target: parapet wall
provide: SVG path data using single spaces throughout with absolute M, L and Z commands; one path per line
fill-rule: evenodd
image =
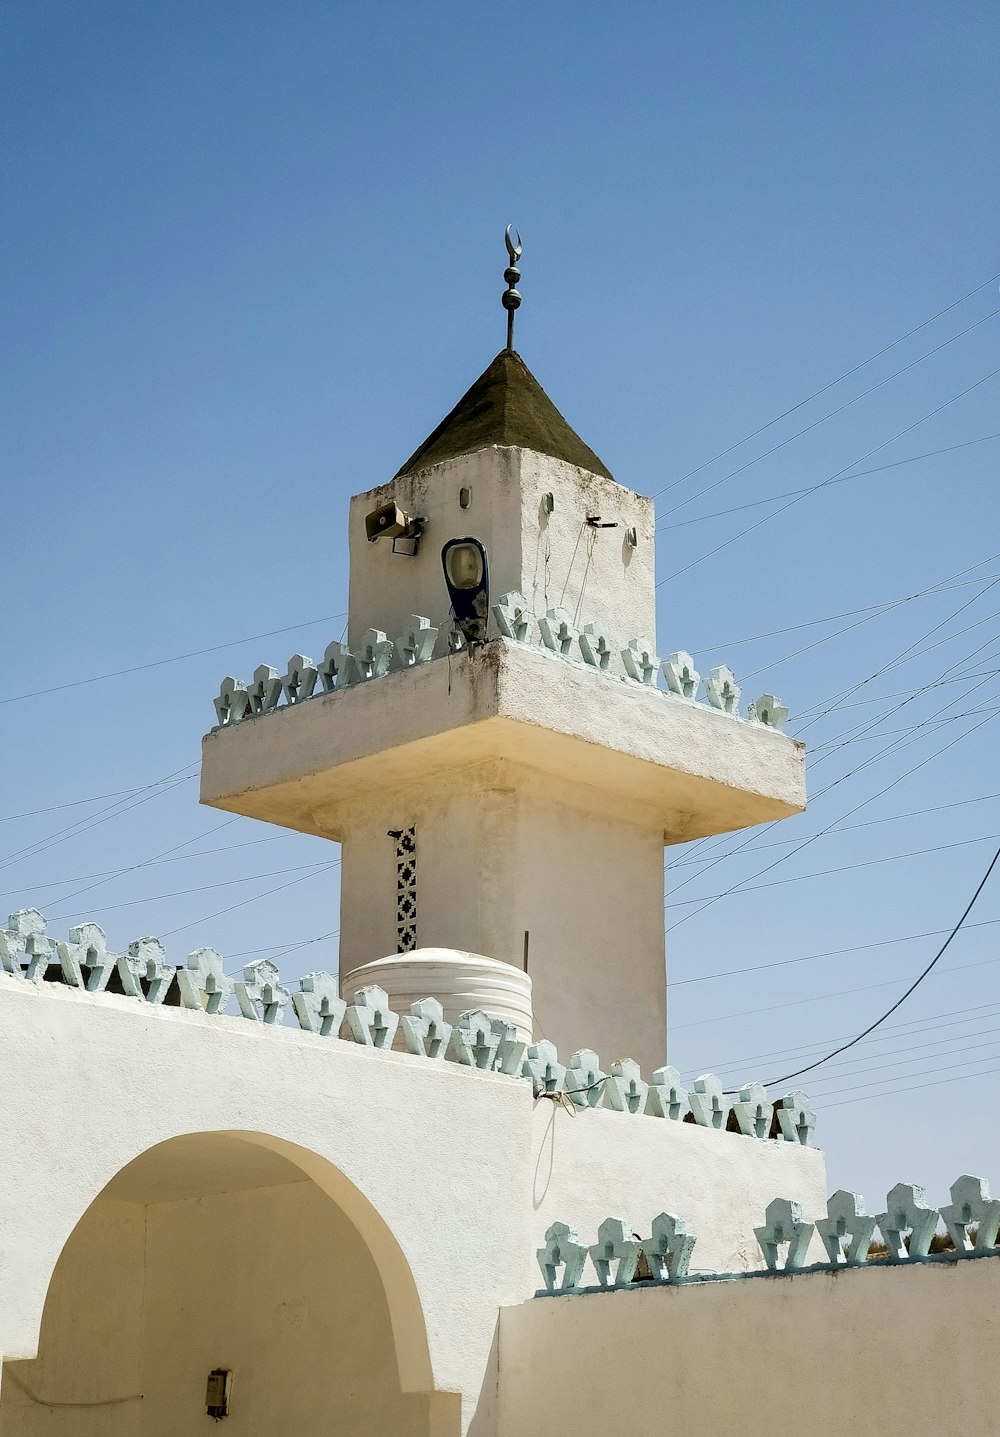
M 638 1285 L 633 1290 L 529 1302 L 501 1313 L 499 1437 L 571 1432 L 574 1437 L 605 1437 L 611 1432 L 690 1434 L 700 1437 L 915 1437 L 967 1437 L 997 1433 L 995 1364 L 1000 1331 L 1000 1260 L 986 1259 L 898 1264 L 874 1263 L 830 1273 L 673 1286 Z

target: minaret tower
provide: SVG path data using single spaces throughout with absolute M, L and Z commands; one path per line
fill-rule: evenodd
M 699 700 L 699 676 L 683 651 L 661 662 L 655 641 L 654 504 L 623 486 L 569 426 L 512 346 L 521 248 L 507 229 L 507 345 L 392 479 L 351 500 L 349 620 L 346 643 L 331 643 L 320 663 L 295 655 L 284 674 L 261 668 L 249 686 L 227 678 L 217 704 L 220 723 L 204 739 L 201 797 L 207 804 L 342 843 L 341 974 L 393 955 L 418 969 L 424 959 L 481 955 L 531 977 L 535 1038 L 548 1037 L 565 1053 L 591 1046 L 607 1061 L 630 1056 L 648 1072 L 665 1062 L 664 847 L 790 815 L 805 807 L 803 747 L 780 732 L 783 710 L 768 696 L 738 717 L 738 692 L 727 669 L 713 671 Z M 489 574 L 478 572 L 475 545 L 462 547 L 451 577 L 474 586 L 486 632 L 457 622 L 442 567 L 442 547 L 466 537 L 482 546 Z

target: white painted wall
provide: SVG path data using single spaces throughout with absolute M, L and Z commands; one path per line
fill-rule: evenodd
M 1000 1258 L 961 1263 L 889 1267 L 879 1264 L 844 1272 L 536 1300 L 502 1313 L 500 1346 L 500 1437 L 541 1437 L 569 1432 L 575 1437 L 607 1437 L 610 1432 L 687 1434 L 691 1437 L 923 1437 L 985 1437 L 998 1431 L 995 1369 L 1000 1330 Z
M 655 637 L 654 522 L 653 503 L 612 481 L 559 460 L 519 448 L 489 448 L 383 484 L 351 498 L 349 526 L 350 559 L 349 642 L 354 647 L 368 628 L 379 628 L 393 638 L 413 612 L 426 616 L 436 625 L 445 625 L 450 609 L 439 560 L 442 546 L 450 538 L 472 535 L 483 541 L 489 554 L 492 596 L 521 591 L 539 616 L 556 606 L 565 608 L 577 624 L 593 622 L 626 645 L 630 637 Z M 406 511 L 428 521 L 415 558 L 393 554 L 390 539 L 367 542 L 364 515 L 391 499 Z M 595 530 L 586 525 L 586 516 L 594 514 L 619 527 Z M 638 544 L 634 551 L 623 542 L 626 528 L 636 528 Z M 460 508 L 458 492 L 465 486 L 473 492 L 469 509 Z M 546 514 L 541 501 L 546 493 L 553 494 L 554 512 Z
M 679 1212 L 701 1239 L 696 1261 L 712 1256 L 728 1267 L 747 1260 L 751 1230 L 774 1195 L 798 1197 L 809 1215 L 823 1209 L 822 1154 L 790 1144 L 757 1141 L 654 1118 L 585 1111 L 572 1115 L 532 1096 L 528 1082 L 228 1017 L 152 1007 L 135 1000 L 0 977 L 0 1042 L 8 1100 L 0 1111 L 0 1347 L 7 1359 L 33 1359 L 52 1272 L 78 1222 L 114 1178 L 114 1210 L 155 1197 L 185 1207 L 162 1282 L 189 1259 L 194 1269 L 210 1265 L 212 1234 L 220 1227 L 204 1204 L 211 1185 L 192 1170 L 185 1188 L 157 1145 L 190 1134 L 231 1134 L 265 1150 L 272 1165 L 290 1164 L 317 1186 L 312 1219 L 299 1212 L 290 1227 L 312 1234 L 322 1216 L 334 1233 L 341 1213 L 369 1254 L 384 1289 L 402 1392 L 463 1394 L 462 1429 L 490 1434 L 496 1381 L 494 1346 L 499 1308 L 520 1303 L 540 1285 L 534 1253 L 552 1219 L 568 1221 L 590 1234 L 607 1215 L 622 1214 L 642 1225 L 665 1206 Z M 75 1288 L 94 1291 L 95 1332 L 135 1306 L 128 1284 L 104 1278 L 106 1264 L 90 1259 L 99 1241 L 77 1249 Z M 258 1220 L 243 1210 L 231 1220 L 242 1235 L 233 1268 L 278 1273 L 255 1248 L 284 1242 L 287 1225 L 275 1212 Z M 88 1392 L 101 1394 L 136 1371 L 133 1347 L 116 1369 L 97 1361 Z M 139 1230 L 104 1205 L 96 1233 L 116 1222 L 134 1267 Z M 454 1437 L 456 1420 L 444 1396 L 436 1404 L 434 1437 Z M 121 1171 L 142 1154 L 153 1176 L 139 1189 Z M 230 1152 L 216 1186 L 231 1192 L 240 1186 Z M 59 1364 L 42 1372 L 48 1395 L 59 1390 Z M 266 1326 L 255 1308 L 255 1341 L 265 1342 Z M 19 1405 L 5 1384 L 0 1406 Z M 192 1347 L 184 1361 L 203 1363 L 204 1353 Z M 303 1190 L 288 1202 L 314 1202 Z
M 627 1116 L 605 1109 L 585 1113 L 543 1099 L 533 1109 L 532 1228 L 536 1247 L 542 1247 L 546 1227 L 558 1220 L 577 1228 L 581 1242 L 596 1242 L 598 1225 L 609 1216 L 627 1219 L 633 1231 L 648 1234 L 652 1218 L 664 1210 L 683 1218 L 697 1239 L 691 1271 L 728 1272 L 757 1269 L 762 1263 L 753 1228 L 762 1224 L 764 1209 L 775 1194 L 799 1201 L 807 1217 L 825 1215 L 827 1195 L 823 1151 L 778 1141 L 761 1141 L 738 1134 L 655 1118 Z M 817 1238 L 812 1260 L 824 1261 L 823 1247 Z M 542 1285 L 536 1265 L 531 1272 L 535 1290 Z

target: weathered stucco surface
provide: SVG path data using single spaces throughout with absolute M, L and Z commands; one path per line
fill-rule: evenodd
M 340 838 L 350 808 L 380 795 L 405 793 L 411 784 L 441 779 L 467 765 L 495 758 L 550 775 L 598 809 L 611 805 L 659 826 L 667 843 L 680 842 L 790 815 L 805 807 L 804 746 L 777 732 L 609 675 L 506 640 L 495 638 L 475 653 L 445 657 L 210 732 L 203 740 L 201 799 L 207 804 L 326 837 Z
M 435 624 L 444 623 L 450 610 L 439 558 L 443 544 L 450 538 L 476 535 L 489 552 L 492 595 L 521 591 L 539 616 L 554 606 L 565 608 L 577 623 L 592 622 L 625 642 L 636 636 L 655 637 L 654 524 L 653 503 L 607 478 L 530 450 L 506 447 L 485 449 L 394 480 L 352 497 L 349 524 L 350 559 L 349 644 L 357 644 L 365 631 L 373 627 L 395 635 L 412 613 L 423 614 Z M 364 521 L 366 513 L 389 501 L 428 521 L 415 558 L 393 553 L 390 539 L 367 542 Z M 595 514 L 618 528 L 592 529 L 585 520 Z M 471 505 L 463 510 L 458 499 L 463 488 L 471 489 Z M 625 544 L 625 531 L 636 529 L 636 548 Z M 545 494 L 553 495 L 552 513 L 542 507 Z
M 959 1263 L 898 1266 L 875 1264 L 847 1271 L 536 1300 L 502 1313 L 500 1340 L 500 1437 L 606 1436 L 612 1432 L 682 1434 L 689 1437 L 967 1437 L 997 1433 L 996 1349 L 1000 1336 L 1000 1258 Z

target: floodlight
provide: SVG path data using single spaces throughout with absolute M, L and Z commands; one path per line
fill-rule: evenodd
M 455 619 L 468 645 L 485 642 L 489 608 L 489 576 L 487 552 L 481 541 L 473 537 L 450 539 L 442 548 L 442 565 Z

